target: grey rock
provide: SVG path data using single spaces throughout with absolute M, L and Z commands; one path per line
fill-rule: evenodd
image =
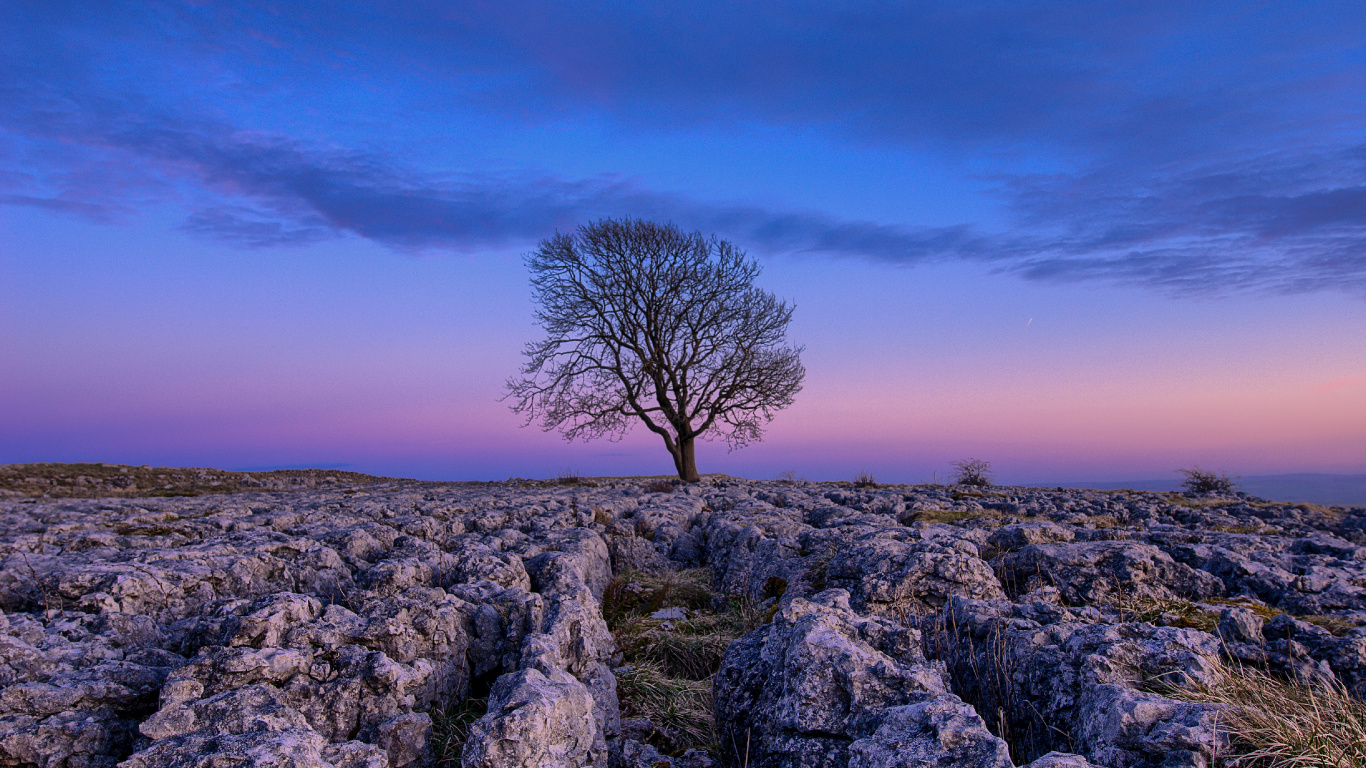
M 1305 679 L 1337 681 L 1366 696 L 1366 628 L 1333 634 L 1299 616 L 1366 621 L 1366 510 L 1331 511 L 1231 496 L 1194 504 L 1159 494 L 998 487 L 972 498 L 938 486 L 855 488 L 845 484 L 708 479 L 667 494 L 642 492 L 637 483 L 607 481 L 596 487 L 529 484 L 317 483 L 195 498 L 0 499 L 0 764 L 55 768 L 254 765 L 370 767 L 428 766 L 432 711 L 487 692 L 494 700 L 465 753 L 467 765 L 625 765 L 704 768 L 717 757 L 757 765 L 1007 765 L 1005 734 L 1017 759 L 1039 768 L 1199 766 L 1218 748 L 1210 708 L 1154 694 L 1151 679 L 1199 678 L 1219 653 Z M 621 722 L 613 666 L 622 663 L 598 604 L 612 573 L 709 566 L 721 600 L 745 599 L 773 608 L 774 621 L 733 644 L 714 683 L 722 754 L 665 755 L 646 745 L 654 725 Z M 1121 620 L 1110 601 L 1202 600 L 1222 595 L 1249 596 L 1287 614 L 1264 623 L 1243 608 L 1221 609 L 1219 634 Z M 967 519 L 951 524 L 918 521 L 928 509 L 964 511 Z
M 1228 607 L 1221 610 L 1218 628 L 1219 635 L 1228 642 L 1239 643 L 1259 643 L 1263 640 L 1262 631 L 1264 621 L 1249 609 L 1237 607 Z

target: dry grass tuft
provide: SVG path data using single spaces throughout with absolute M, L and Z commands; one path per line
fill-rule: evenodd
M 873 474 L 864 471 L 858 473 L 853 480 L 854 487 L 859 488 L 877 488 L 878 484 Z
M 1230 768 L 1358 768 L 1366 765 L 1366 704 L 1354 698 L 1339 684 L 1312 685 L 1297 681 L 1287 681 L 1260 670 L 1215 663 L 1215 683 L 1210 685 L 1171 686 L 1162 693 L 1172 698 L 1223 705 L 1217 726 L 1228 735 L 1233 752 L 1225 761 Z

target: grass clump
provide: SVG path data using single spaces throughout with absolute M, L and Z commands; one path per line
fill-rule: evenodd
M 1259 602 L 1246 598 L 1211 598 L 1204 601 L 1212 604 L 1246 608 L 1265 621 L 1274 618 L 1284 612 Z
M 715 596 L 710 587 L 711 571 L 702 568 L 657 575 L 635 573 L 619 575 L 605 589 L 603 603 L 604 616 L 627 666 L 617 673 L 617 689 L 623 718 L 648 718 L 658 730 L 649 741 L 664 754 L 678 755 L 690 748 L 715 748 L 716 740 L 711 683 L 731 642 L 772 618 L 770 613 L 751 601 L 733 598 L 720 610 L 714 610 Z M 682 609 L 680 618 L 655 618 L 654 614 L 666 609 Z
M 576 486 L 597 487 L 596 483 L 586 478 L 581 476 L 574 469 L 564 469 L 559 471 L 556 478 L 552 481 L 554 485 L 567 486 Z
M 1219 614 L 1203 609 L 1189 601 L 1177 598 L 1158 598 L 1124 594 L 1116 598 L 1109 604 L 1120 613 L 1121 621 L 1134 621 L 1181 628 L 1190 628 L 1212 633 L 1217 631 Z
M 953 482 L 958 485 L 981 487 L 988 487 L 992 485 L 990 474 L 990 463 L 979 459 L 968 459 L 961 461 L 955 462 L 951 465 L 957 470 Z
M 1314 624 L 1327 630 L 1336 636 L 1340 636 L 1355 628 L 1363 625 L 1362 620 L 1351 617 L 1324 615 L 1306 615 L 1297 618 L 1308 623 Z
M 710 679 L 696 680 L 673 676 L 658 664 L 648 659 L 636 662 L 617 674 L 617 691 L 623 718 L 648 718 L 662 732 L 651 742 L 662 751 L 680 753 L 686 749 L 711 746 L 717 742 L 712 705 L 712 684 Z
M 487 712 L 487 698 L 470 698 L 456 705 L 439 710 L 435 710 L 430 713 L 432 723 L 429 740 L 436 766 L 440 768 L 455 768 L 460 765 L 463 749 L 469 737 L 471 725 Z
M 1198 467 L 1177 470 L 1184 478 L 1182 482 L 1182 489 L 1188 493 L 1218 493 L 1227 494 L 1235 491 L 1237 483 L 1236 478 L 1230 478 L 1225 474 L 1204 470 Z
M 1222 705 L 1217 727 L 1227 733 L 1233 753 L 1226 757 L 1225 764 L 1233 768 L 1352 768 L 1366 765 L 1366 704 L 1355 698 L 1339 683 L 1312 683 L 1282 679 L 1260 670 L 1215 662 L 1212 683 L 1172 686 L 1162 693 L 1172 698 Z

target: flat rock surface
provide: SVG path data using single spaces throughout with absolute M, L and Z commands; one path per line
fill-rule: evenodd
M 545 483 L 421 483 L 317 471 L 265 480 L 240 473 L 193 470 L 160 486 L 190 483 L 194 495 L 143 496 L 142 474 L 105 467 L 81 483 L 55 473 L 13 471 L 0 515 L 0 766 L 327 766 L 372 768 L 434 765 L 433 715 L 473 698 L 488 699 L 488 712 L 471 725 L 461 761 L 465 766 L 947 766 L 1208 767 L 1223 747 L 1214 706 L 1164 698 L 1154 680 L 1199 681 L 1220 656 L 1366 690 L 1366 510 L 1278 504 L 1242 495 L 1197 497 L 1143 492 L 755 481 L 716 477 L 668 492 L 649 482 Z M 731 644 L 713 681 L 717 742 L 709 752 L 663 755 L 623 725 L 617 693 L 621 654 L 602 614 L 603 591 L 616 573 L 708 567 L 719 600 L 744 599 L 765 607 L 766 623 Z M 92 498 L 63 498 L 52 489 L 77 486 Z

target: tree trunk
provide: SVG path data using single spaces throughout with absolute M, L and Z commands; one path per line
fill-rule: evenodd
M 695 459 L 694 438 L 690 437 L 679 441 L 679 450 L 680 456 L 675 460 L 678 465 L 680 478 L 685 482 L 691 483 L 699 480 Z
M 675 444 L 670 441 L 666 440 L 666 445 L 674 462 L 676 474 L 682 479 L 685 475 L 681 453 L 681 449 Z

